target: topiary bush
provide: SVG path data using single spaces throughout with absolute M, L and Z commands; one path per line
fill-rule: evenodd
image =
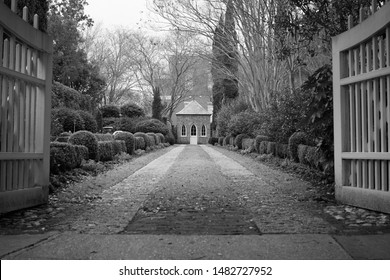
M 89 111 L 93 108 L 91 108 L 92 99 L 89 95 L 83 94 L 74 89 L 54 81 L 52 85 L 52 108 L 61 108 L 65 107 L 74 110 L 80 110 Z
M 113 131 L 120 130 L 121 124 L 121 118 L 103 118 L 102 123 L 102 127 L 113 127 Z
M 125 141 L 121 140 L 114 140 L 113 143 L 114 152 L 115 156 L 116 154 L 127 153 L 127 150 Z
M 140 150 L 145 150 L 146 146 L 145 141 L 143 137 L 135 137 L 135 150 L 142 149 Z
M 255 140 L 250 138 L 244 138 L 242 141 L 242 149 L 246 150 L 248 149 L 252 149 L 253 151 L 254 147 L 254 144 Z
M 224 137 L 219 137 L 218 140 L 218 144 L 221 146 L 223 146 L 223 143 Z
M 108 161 L 112 161 L 114 156 L 114 152 L 113 143 L 112 141 L 98 141 L 98 147 L 99 161 L 105 162 Z
M 272 142 L 271 141 L 267 142 L 267 152 L 265 153 L 270 154 L 271 154 L 275 156 L 276 156 L 276 142 Z
M 166 141 L 165 136 L 161 133 L 155 133 L 160 139 L 160 143 L 166 143 Z
M 308 164 L 307 157 L 307 153 L 309 146 L 300 144 L 299 146 L 298 144 L 298 148 L 297 150 L 299 162 L 302 164 Z
M 305 132 L 302 132 L 298 131 L 298 132 L 293 133 L 289 139 L 288 143 L 288 147 L 290 158 L 297 162 L 299 162 L 298 151 L 298 147 L 300 144 L 309 145 L 309 141 L 310 143 L 308 136 Z
M 94 134 L 98 141 L 114 141 L 114 136 L 112 134 L 108 133 L 103 134 L 101 133 L 96 133 Z
M 84 129 L 86 130 L 94 133 L 97 132 L 98 128 L 96 120 L 90 112 L 79 110 L 77 112 L 83 120 L 84 124 Z
M 106 106 L 102 106 L 100 109 L 103 118 L 119 118 L 120 116 L 120 108 L 114 105 L 104 105 Z
M 142 132 L 146 133 L 150 132 L 155 133 L 162 133 L 163 135 L 167 135 L 169 131 L 168 127 L 164 123 L 159 120 L 155 119 L 146 119 L 148 120 L 139 121 L 141 122 L 137 123 L 136 128 L 135 128 L 137 132 Z
M 242 146 L 242 142 L 244 138 L 248 138 L 250 137 L 246 134 L 240 134 L 236 136 L 234 140 L 234 144 L 237 148 L 238 146 L 238 149 L 242 149 L 243 148 Z
M 265 141 L 269 141 L 269 137 L 262 135 L 257 135 L 255 139 L 255 149 L 259 154 L 260 152 L 260 147 L 259 149 L 261 142 Z
M 120 111 L 122 115 L 123 116 L 127 116 L 125 117 L 132 118 L 143 117 L 145 114 L 144 110 L 139 106 L 136 104 L 132 103 L 128 103 L 120 107 Z
M 153 133 L 149 133 L 151 132 L 145 134 L 149 137 L 151 145 L 150 147 L 152 147 L 156 146 L 157 142 L 156 144 L 155 138 L 155 134 Z
M 114 135 L 115 140 L 121 140 L 125 141 L 126 147 L 126 152 L 131 155 L 133 155 L 135 151 L 135 138 L 133 134 L 129 132 L 119 132 Z
M 76 145 L 82 145 L 88 148 L 88 158 L 97 161 L 99 157 L 98 152 L 98 141 L 94 134 L 88 131 L 78 131 L 70 136 L 69 141 L 69 143 Z
M 50 145 L 50 172 L 54 174 L 58 174 L 59 172 L 73 169 L 80 166 L 83 158 L 83 150 L 85 151 L 86 147 L 80 146 L 76 146 L 68 143 L 52 142 Z
M 174 145 L 176 143 L 176 139 L 173 133 L 171 132 L 173 131 L 169 131 L 166 135 L 165 138 L 167 143 L 171 144 L 169 145 Z
M 150 140 L 149 136 L 145 135 L 147 134 L 142 132 L 138 132 L 133 135 L 136 137 L 142 137 L 144 139 L 145 145 L 145 151 L 146 149 L 146 148 L 151 146 L 152 144 Z
M 276 155 L 281 158 L 287 158 L 289 154 L 288 153 L 288 146 L 287 144 L 283 144 L 277 143 L 276 146 Z
M 74 132 L 82 130 L 84 130 L 84 122 L 80 115 L 75 111 L 71 109 L 63 107 L 63 108 L 54 109 L 52 110 L 53 114 L 52 113 L 53 118 L 57 119 L 60 124 L 61 124 L 63 129 L 62 130 L 66 132 Z
M 258 149 L 258 153 L 261 154 L 267 154 L 268 141 L 261 141 L 259 146 Z
M 218 138 L 214 137 L 210 137 L 208 140 L 208 142 L 209 144 L 214 146 L 217 142 L 218 144 Z
M 246 134 L 255 136 L 254 135 L 255 131 L 260 129 L 262 124 L 262 118 L 258 113 L 248 109 L 248 110 L 241 112 L 238 113 L 232 116 L 228 124 L 228 132 L 233 135 Z
M 225 135 L 223 142 L 223 146 L 227 146 L 230 145 L 230 139 L 232 136 L 231 135 L 227 135 L 226 137 Z
M 161 137 L 159 137 L 154 133 L 147 133 L 145 134 L 153 136 L 155 141 L 155 145 L 157 146 L 161 143 L 160 138 Z

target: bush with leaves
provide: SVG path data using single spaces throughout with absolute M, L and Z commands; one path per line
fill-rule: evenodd
M 298 151 L 298 146 L 301 144 L 305 145 L 309 145 L 310 142 L 308 134 L 304 132 L 299 131 L 294 133 L 293 133 L 289 139 L 288 146 L 288 147 L 290 158 L 297 162 L 299 162 Z
M 99 157 L 98 152 L 98 141 L 94 134 L 88 131 L 78 131 L 70 136 L 69 140 L 69 144 L 70 143 L 74 145 L 82 145 L 88 148 L 88 158 L 97 161 Z
M 255 148 L 254 147 L 255 140 L 251 138 L 250 138 L 247 137 L 242 140 L 242 149 L 247 150 L 247 149 L 251 149 L 251 153 Z
M 137 123 L 136 128 L 135 128 L 137 132 L 141 132 L 148 133 L 150 132 L 155 133 L 161 133 L 166 136 L 169 131 L 168 127 L 164 123 L 159 120 L 155 119 L 146 119 Z
M 143 137 L 135 137 L 135 150 L 140 150 L 138 149 L 145 150 L 146 146 L 145 141 Z
M 119 118 L 120 116 L 120 108 L 114 105 L 104 105 L 106 106 L 102 106 L 100 109 L 103 118 Z
M 260 152 L 260 147 L 259 149 L 261 142 L 265 141 L 269 141 L 269 137 L 267 136 L 261 135 L 257 135 L 255 139 L 255 144 L 254 142 L 255 148 L 255 149 L 259 154 Z
M 132 103 L 127 103 L 120 107 L 120 111 L 123 117 L 134 118 L 142 117 L 145 116 L 145 112 L 144 111 L 141 107 L 136 104 Z
M 244 110 L 246 111 L 240 112 L 232 116 L 229 122 L 228 127 L 227 129 L 229 134 L 236 136 L 240 134 L 244 134 L 248 135 L 255 136 L 255 131 L 257 131 L 261 128 L 263 121 L 260 115 L 257 113 L 253 111 L 249 110 Z
M 113 131 L 120 130 L 121 130 L 121 118 L 103 118 L 102 123 L 103 127 L 113 127 Z
M 149 136 L 145 135 L 147 134 L 142 132 L 137 132 L 133 135 L 136 137 L 142 137 L 144 139 L 145 145 L 145 151 L 146 149 L 146 148 L 151 146 L 152 144 L 152 143 Z
M 219 137 L 218 140 L 218 144 L 221 146 L 223 146 L 223 143 L 224 137 Z
M 166 141 L 165 136 L 161 133 L 155 133 L 160 139 L 160 143 L 166 143 Z
M 114 136 L 112 134 L 108 133 L 103 134 L 101 133 L 96 133 L 94 134 L 98 141 L 114 141 Z
M 58 82 L 54 81 L 52 87 L 52 108 L 60 108 L 65 107 L 73 110 L 77 110 L 90 111 L 92 108 L 92 100 L 89 95 L 83 94 L 74 89 L 64 85 Z
M 135 138 L 133 134 L 129 132 L 119 132 L 114 135 L 115 140 L 121 140 L 125 141 L 126 147 L 126 152 L 131 155 L 133 155 L 135 151 Z
M 148 132 L 150 133 L 146 133 L 146 134 L 149 138 L 150 139 L 151 147 L 155 146 L 157 145 L 155 135 L 154 133 Z
M 111 141 L 98 141 L 98 147 L 99 161 L 105 162 L 108 161 L 112 161 L 114 156 L 113 142 Z
M 214 146 L 217 142 L 218 144 L 218 138 L 214 137 L 210 137 L 208 141 L 209 144 Z
M 227 104 L 224 104 L 221 108 L 217 114 L 216 122 L 217 126 L 217 129 L 220 136 L 225 136 L 229 134 L 230 132 L 229 125 L 231 121 L 232 117 L 241 112 L 243 112 L 250 109 L 250 108 L 247 103 L 243 100 L 239 99 L 235 100 L 234 100 Z
M 53 118 L 57 119 L 60 124 L 62 125 L 63 131 L 69 132 L 75 132 L 80 130 L 84 130 L 84 122 L 80 115 L 75 111 L 71 109 L 63 107 L 63 108 L 54 109 L 52 110 L 52 114 Z
M 73 145 L 69 143 L 52 142 L 50 145 L 50 172 L 54 174 L 58 174 L 59 172 L 73 169 L 80 166 L 82 161 L 84 158 L 86 153 L 88 152 L 86 146 Z
M 241 149 L 243 148 L 242 146 L 242 142 L 244 138 L 248 138 L 250 137 L 246 134 L 239 134 L 235 137 L 234 141 L 234 145 L 237 147 L 239 148 L 237 149 Z
M 98 129 L 96 120 L 90 112 L 79 110 L 77 112 L 83 120 L 84 122 L 84 129 L 86 130 L 94 133 L 97 132 L 97 128 Z
M 170 144 L 170 145 L 174 145 L 176 143 L 176 139 L 174 135 L 170 129 L 165 137 L 166 141 L 166 142 Z

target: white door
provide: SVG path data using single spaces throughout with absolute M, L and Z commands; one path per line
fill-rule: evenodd
M 191 126 L 190 135 L 190 144 L 192 145 L 196 145 L 198 144 L 197 129 L 195 125 L 193 125 Z

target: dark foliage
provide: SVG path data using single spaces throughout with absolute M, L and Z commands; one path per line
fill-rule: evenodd
M 141 107 L 136 104 L 132 103 L 128 103 L 120 107 L 120 111 L 123 117 L 134 118 L 142 117 L 145 116 L 145 112 L 144 111 Z
M 135 138 L 133 134 L 129 132 L 119 132 L 114 135 L 115 140 L 121 140 L 125 141 L 126 147 L 126 152 L 131 155 L 133 155 L 135 151 Z
M 83 120 L 84 124 L 84 129 L 86 130 L 94 133 L 97 132 L 98 126 L 97 128 L 97 123 L 95 119 L 92 115 L 92 114 L 86 111 L 79 110 L 77 112 Z
M 119 118 L 120 116 L 120 108 L 114 105 L 104 105 L 106 106 L 102 106 L 100 109 L 103 118 Z
M 140 121 L 136 126 L 136 131 L 138 132 L 142 132 L 146 133 L 150 132 L 157 133 L 161 133 L 165 136 L 168 132 L 168 128 L 164 123 L 159 120 L 155 119 L 148 119 L 146 120 Z
M 62 131 L 71 132 L 75 132 L 80 130 L 84 130 L 84 121 L 79 114 L 75 111 L 71 109 L 67 108 L 63 107 L 65 108 L 60 108 L 52 110 L 52 117 L 57 120 L 60 125 L 61 123 L 62 129 Z
M 89 155 L 88 158 L 97 161 L 99 157 L 98 156 L 98 141 L 94 134 L 88 131 L 78 131 L 70 136 L 69 140 L 69 144 L 70 143 L 74 145 L 82 145 L 88 148 Z

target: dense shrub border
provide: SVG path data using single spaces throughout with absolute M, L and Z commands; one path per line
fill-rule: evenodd
M 99 161 L 106 162 L 104 161 L 109 161 L 113 160 L 114 156 L 113 141 L 98 141 L 98 147 Z
M 84 146 L 77 145 L 73 145 L 68 143 L 58 142 L 51 142 L 50 145 L 50 172 L 54 174 L 58 174 L 59 172 L 73 169 L 80 166 L 84 158 L 85 160 L 88 153 L 88 149 Z
M 91 159 L 97 161 L 99 157 L 98 152 L 98 141 L 95 135 L 92 133 L 88 131 L 78 131 L 70 136 L 69 139 L 69 143 L 73 144 L 74 145 L 82 145 L 88 148 L 89 155 L 89 159 Z
M 145 144 L 145 151 L 146 149 L 146 148 L 150 147 L 152 144 L 149 136 L 146 135 L 146 133 L 141 132 L 137 132 L 133 135 L 136 137 L 140 137 L 144 138 Z
M 135 138 L 133 134 L 129 132 L 119 132 L 114 135 L 115 140 L 121 140 L 125 141 L 126 147 L 126 152 L 131 155 L 133 155 L 135 151 Z

